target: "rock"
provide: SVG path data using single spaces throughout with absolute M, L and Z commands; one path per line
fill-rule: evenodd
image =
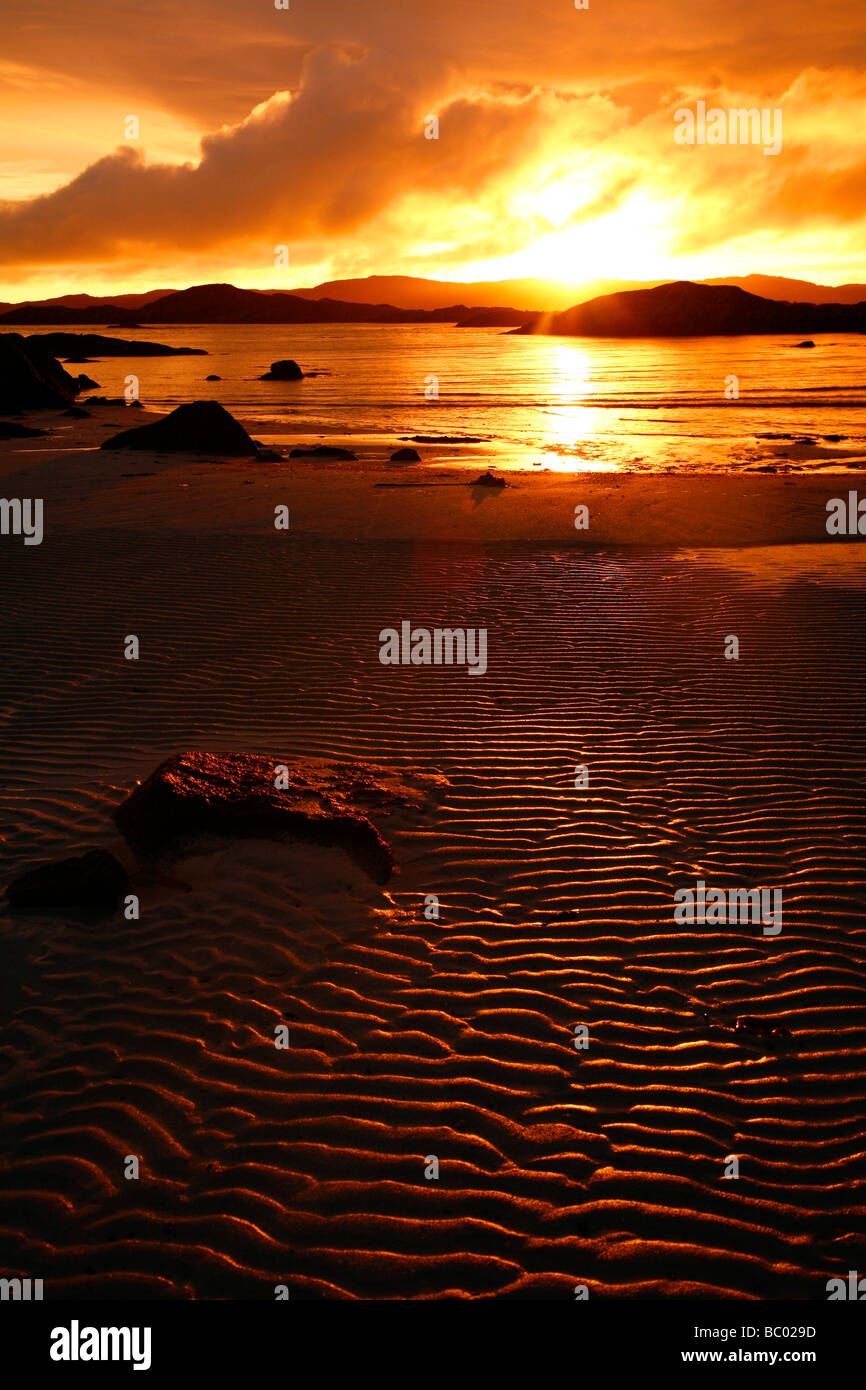
M 204 379 L 207 381 L 218 381 L 222 380 L 221 376 L 214 374 L 210 374 Z
M 821 437 L 826 442 L 830 442 L 835 443 L 847 440 L 848 436 L 837 434 L 829 434 Z
M 394 463 L 411 462 L 421 462 L 421 455 L 414 449 L 406 447 L 399 449 L 392 454 L 390 461 Z
M 472 444 L 484 442 L 481 437 L 467 436 L 430 435 L 428 436 L 415 436 L 411 437 L 413 443 L 432 444 Z
M 65 370 L 37 336 L 26 339 L 18 333 L 0 334 L 0 413 L 15 413 L 26 410 L 63 409 L 71 403 L 79 389 L 76 382 Z
M 62 412 L 62 415 L 69 417 L 78 419 L 85 418 L 91 418 L 91 412 L 81 407 L 71 407 Z
M 16 422 L 0 421 L 0 439 L 25 438 L 44 436 L 48 434 L 46 430 L 28 427 Z
M 766 1035 L 791 1036 L 790 1029 L 782 1025 L 775 1025 L 766 1020 L 751 1016 L 739 1016 L 736 1022 L 735 1031 L 745 1031 L 758 1035 Z
M 490 471 L 481 475 L 470 484 L 472 486 L 482 486 L 500 488 L 504 488 L 506 484 L 505 480 L 494 476 Z
M 67 365 L 72 364 L 87 364 L 92 363 L 98 360 L 90 357 L 82 356 L 76 356 L 72 357 L 66 357 L 64 360 Z
M 276 451 L 265 447 L 259 447 L 257 454 L 257 461 L 262 462 L 269 462 L 284 461 L 284 456 Z
M 328 458 L 348 460 L 357 460 L 357 455 L 348 450 L 334 446 L 324 445 L 319 445 L 312 447 L 300 447 L 290 450 L 289 458 L 298 457 Z
M 41 335 L 30 335 L 26 340 L 28 348 L 34 344 L 44 344 L 43 350 L 66 357 L 89 357 L 102 358 L 111 356 L 118 357 L 197 355 L 207 355 L 206 350 L 187 347 L 174 347 L 163 344 L 140 340 L 114 338 L 96 334 L 83 334 L 55 332 Z M 124 324 L 118 327 L 136 327 Z
M 94 389 L 99 387 L 99 383 L 90 378 L 85 374 L 79 374 L 76 379 L 78 384 L 79 390 L 90 389 Z
M 264 380 L 293 381 L 302 379 L 303 374 L 295 360 L 287 359 L 278 361 L 272 363 L 268 372 L 262 375 L 259 379 Z
M 7 897 L 12 912 L 37 912 L 69 914 L 104 915 L 115 911 L 130 886 L 127 871 L 111 852 L 102 849 L 88 851 L 84 855 L 45 863 L 17 877 L 7 887 Z
M 185 752 L 169 758 L 115 810 L 114 820 L 135 851 L 153 855 L 187 838 L 206 834 L 273 839 L 284 836 L 344 850 L 378 883 L 387 882 L 394 865 L 390 848 L 374 825 L 310 770 L 291 769 L 288 789 L 275 790 L 275 770 L 281 760 L 261 755 Z
M 146 450 L 242 457 L 254 457 L 257 451 L 253 441 L 244 429 L 221 405 L 213 401 L 200 401 L 182 405 L 162 420 L 123 432 L 104 441 L 100 447 L 105 450 L 126 448 Z
M 800 348 L 815 348 L 815 343 L 811 340 L 806 340 L 794 345 L 795 347 Z

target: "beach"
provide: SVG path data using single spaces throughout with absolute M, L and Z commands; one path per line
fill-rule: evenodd
M 106 846 L 128 867 L 141 917 L 97 923 L 2 913 L 0 1220 L 3 1270 L 44 1278 L 53 1298 L 272 1299 L 278 1284 L 300 1299 L 568 1298 L 824 1299 L 826 1280 L 863 1266 L 863 862 L 864 562 L 857 537 L 828 537 L 826 501 L 866 486 L 854 459 L 791 473 L 564 473 L 509 468 L 504 489 L 472 485 L 488 456 L 394 466 L 372 450 L 355 465 L 203 459 L 96 448 L 131 419 L 126 407 L 96 407 L 57 435 L 0 444 L 3 496 L 45 498 L 44 543 L 3 537 L 2 807 L 4 878 L 43 861 Z M 137 862 L 111 814 L 164 759 L 185 749 L 266 754 L 294 769 L 324 764 L 349 785 L 360 774 L 390 788 L 368 814 L 394 852 L 394 877 L 379 885 L 337 848 L 209 836 L 160 861 Z M 487 630 L 487 670 L 382 665 L 379 633 L 402 624 Z M 699 883 L 783 891 L 781 932 L 768 936 L 759 922 L 677 923 L 673 893 Z M 127 635 L 139 637 L 138 661 L 123 659 Z M 128 1155 L 139 1157 L 138 1180 L 123 1176 Z

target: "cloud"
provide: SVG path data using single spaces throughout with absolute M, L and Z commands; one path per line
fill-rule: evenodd
M 564 0 L 499 0 L 495 5 L 446 0 L 358 5 L 356 0 L 296 5 L 289 10 L 237 6 L 234 0 L 155 0 L 144 23 L 87 0 L 76 9 L 76 23 L 45 0 L 11 0 L 0 17 L 0 33 L 19 14 L 0 73 L 0 116 L 20 107 L 22 87 L 44 80 L 48 113 L 63 121 L 58 99 L 70 86 L 115 102 L 115 115 L 146 101 L 150 109 L 200 121 L 200 155 L 184 163 L 148 156 L 147 139 L 107 152 L 42 196 L 0 203 L 0 263 L 23 275 L 39 266 L 224 264 L 234 254 L 272 279 L 273 247 L 284 242 L 309 257 L 387 270 L 407 261 L 415 244 L 444 244 L 437 258 L 455 266 L 477 253 L 507 255 L 558 228 L 573 228 L 641 202 L 669 208 L 666 247 L 673 256 L 702 252 L 748 235 L 772 237 L 821 223 L 853 224 L 863 217 L 863 166 L 856 140 L 866 106 L 866 83 L 853 65 L 863 41 L 852 34 L 843 6 L 769 0 L 758 20 L 751 0 L 713 7 L 631 0 L 577 12 Z M 786 144 L 778 160 L 749 149 L 681 149 L 672 140 L 673 109 L 702 97 L 720 105 L 783 106 Z M 423 139 L 426 115 L 439 117 L 440 139 Z

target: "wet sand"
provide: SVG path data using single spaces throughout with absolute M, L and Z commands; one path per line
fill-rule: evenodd
M 265 842 L 203 841 L 181 859 L 135 871 L 142 920 L 92 923 L 1 915 L 0 1071 L 6 1120 L 0 1135 L 0 1267 L 46 1281 L 46 1297 L 272 1298 L 279 1282 L 296 1298 L 568 1298 L 584 1283 L 592 1296 L 824 1300 L 826 1278 L 863 1266 L 864 831 L 863 826 L 864 564 L 858 544 L 826 541 L 824 501 L 857 478 L 514 477 L 514 488 L 476 500 L 472 488 L 375 488 L 394 475 L 281 465 L 168 461 L 82 450 L 61 456 L 2 445 L 2 494 L 46 497 L 46 539 L 38 548 L 3 537 L 2 881 L 44 859 L 118 842 L 110 813 L 165 755 L 189 747 L 377 766 L 418 793 L 415 806 L 369 813 L 393 847 L 399 872 L 381 889 L 338 852 Z M 378 632 L 402 621 L 488 628 L 488 672 L 380 665 Z M 725 886 L 782 888 L 784 930 L 675 924 L 672 893 L 700 878 Z M 573 506 L 589 497 L 591 531 L 574 531 Z M 745 1016 L 788 1031 L 765 1035 L 734 1026 Z M 275 503 L 290 505 L 291 531 L 273 531 Z M 142 641 L 137 664 L 121 657 L 126 633 Z M 724 660 L 727 635 L 739 635 L 740 660 Z M 140 1157 L 140 1179 L 124 1179 L 125 1156 Z M 290 1047 L 274 1048 L 277 1025 L 289 1025 Z M 587 1026 L 589 1047 L 575 1049 L 575 1025 Z

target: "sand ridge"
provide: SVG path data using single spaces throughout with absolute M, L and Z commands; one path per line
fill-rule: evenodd
M 8 1120 L 2 1138 L 0 1219 L 5 1266 L 49 1279 L 53 1295 L 271 1298 L 277 1281 L 311 1298 L 569 1297 L 580 1281 L 595 1295 L 823 1299 L 825 1279 L 863 1263 L 863 945 L 862 702 L 866 663 L 859 622 L 860 557 L 830 545 L 768 552 L 568 552 L 535 546 L 332 543 L 297 536 L 272 551 L 238 532 L 200 537 L 104 530 L 96 547 L 72 533 L 21 557 L 3 551 L 14 694 L 3 703 L 6 869 L 104 842 L 111 811 L 162 758 L 179 747 L 269 749 L 290 756 L 364 761 L 440 779 L 432 814 L 387 829 L 400 871 L 385 895 L 348 862 L 301 860 L 267 846 L 212 843 L 172 870 L 181 882 L 144 883 L 142 921 L 95 927 L 0 918 L 9 973 L 0 1046 Z M 491 635 L 489 673 L 381 667 L 377 632 L 403 615 L 425 622 L 485 622 Z M 783 887 L 786 927 L 774 941 L 749 928 L 675 928 L 672 890 L 696 879 Z M 751 1036 L 734 1027 L 743 1014 L 786 1026 L 791 1038 Z M 137 666 L 118 656 L 133 617 L 143 643 Z M 737 630 L 744 648 L 739 663 L 723 661 L 723 635 Z M 142 1155 L 142 1179 L 122 1178 L 127 1153 Z M 288 1023 L 292 1046 L 274 1050 L 276 1023 Z M 742 1161 L 737 1183 L 721 1178 L 729 1154 Z M 574 1025 L 589 1027 L 590 1048 L 574 1049 Z M 589 788 L 574 790 L 576 764 L 590 767 Z M 442 1164 L 438 1182 L 423 1177 L 429 1154 Z M 424 917 L 428 894 L 439 896 L 439 920 Z

